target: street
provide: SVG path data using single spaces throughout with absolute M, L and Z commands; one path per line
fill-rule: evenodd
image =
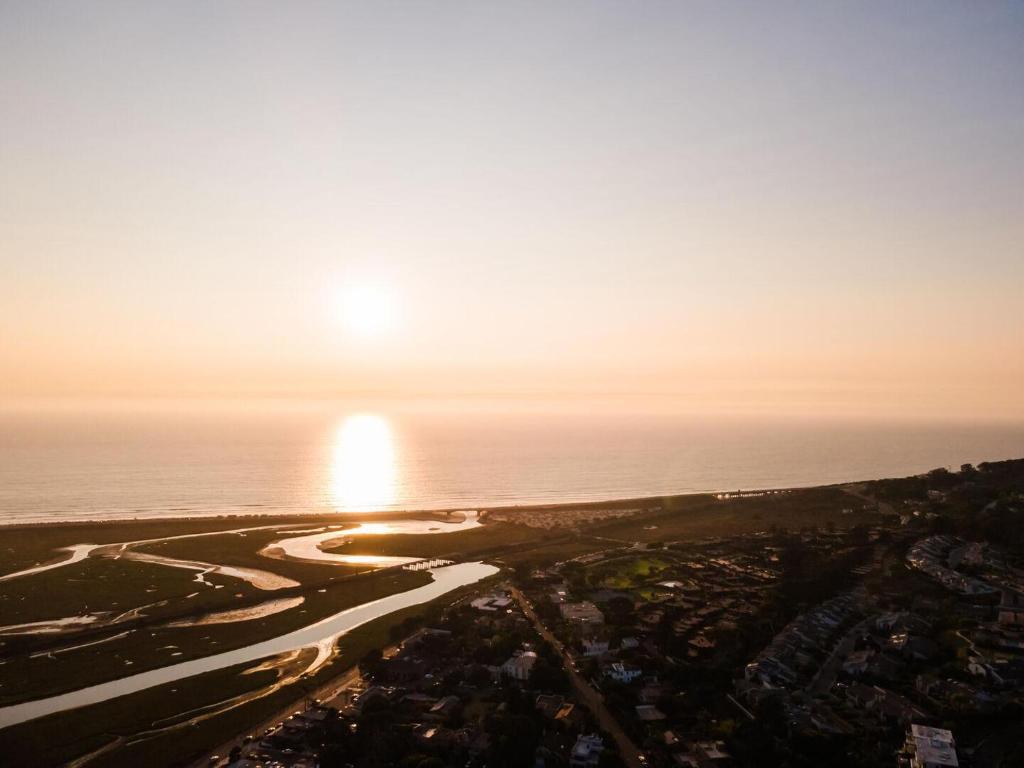
M 552 645 L 563 659 L 564 666 L 579 700 L 594 714 L 603 730 L 610 734 L 615 741 L 624 762 L 630 768 L 643 768 L 645 761 L 640 751 L 621 727 L 605 706 L 602 695 L 584 678 L 574 668 L 571 656 L 562 643 L 546 628 L 521 591 L 510 585 L 509 590 L 527 618 L 532 622 L 541 636 Z

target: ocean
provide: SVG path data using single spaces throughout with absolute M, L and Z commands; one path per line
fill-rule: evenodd
M 597 500 L 707 491 L 805 486 L 917 473 L 938 467 L 1024 456 L 1024 424 L 978 424 L 911 421 L 801 419 L 758 416 L 698 416 L 668 407 L 633 407 L 629 402 L 557 403 L 536 401 L 316 402 L 261 401 L 240 403 L 170 402 L 21 405 L 0 410 L 0 523 L 168 516 L 450 508 Z

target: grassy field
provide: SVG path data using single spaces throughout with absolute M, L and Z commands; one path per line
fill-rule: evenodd
M 46 620 L 95 612 L 121 613 L 132 608 L 167 600 L 177 603 L 192 594 L 199 593 L 190 601 L 197 607 L 213 609 L 231 607 L 237 601 L 236 594 L 255 595 L 261 592 L 244 581 L 212 574 L 208 581 L 225 586 L 221 589 L 214 589 L 196 582 L 194 572 L 159 565 L 121 560 L 90 558 L 71 565 L 2 583 L 0 590 L 0 625 Z
M 653 555 L 643 555 L 625 559 L 596 567 L 594 576 L 589 580 L 596 585 L 613 589 L 624 589 L 640 583 L 663 570 L 671 564 L 668 559 Z
M 797 530 L 804 527 L 824 527 L 832 524 L 839 528 L 873 522 L 878 519 L 875 513 L 861 511 L 862 501 L 834 486 L 790 491 L 768 495 L 721 500 L 708 496 L 696 496 L 670 503 L 659 509 L 624 519 L 595 524 L 588 530 L 592 535 L 632 542 L 662 542 L 751 533 L 776 527 Z M 844 514 L 843 509 L 853 509 L 852 513 Z
M 445 534 L 429 535 L 371 535 L 354 537 L 352 543 L 325 547 L 325 551 L 347 554 L 379 554 L 391 556 L 416 556 L 430 558 L 456 558 L 469 559 L 480 554 L 516 546 L 541 543 L 550 536 L 550 532 L 504 523 L 494 523 L 477 528 Z
M 80 543 L 100 544 L 115 543 L 186 534 L 228 530 L 236 528 L 274 524 L 292 524 L 305 522 L 302 518 L 271 518 L 247 517 L 243 518 L 226 518 L 96 522 L 88 523 L 62 523 L 33 526 L 11 526 L 3 529 L 0 547 L 0 561 L 3 573 L 13 572 L 39 564 L 60 559 L 65 556 L 58 548 Z M 309 518 L 310 523 L 320 518 Z
M 435 518 L 437 514 L 421 512 L 402 512 L 402 513 L 290 515 L 256 515 L 201 518 L 158 518 L 154 519 L 74 522 L 9 526 L 0 528 L 0 574 L 13 572 L 36 565 L 61 559 L 65 555 L 58 548 L 80 543 L 99 544 L 127 542 L 186 534 L 203 533 L 261 526 L 294 526 L 307 527 L 351 523 L 364 519 L 381 519 L 388 516 L 407 518 Z

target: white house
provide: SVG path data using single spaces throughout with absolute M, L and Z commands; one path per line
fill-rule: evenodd
M 641 676 L 642 670 L 638 667 L 624 664 L 620 662 L 612 663 L 605 674 L 620 683 L 629 683 Z
M 520 651 L 507 660 L 500 668 L 502 673 L 515 680 L 524 681 L 528 680 L 533 666 L 537 660 L 537 654 L 532 651 Z
M 581 643 L 584 652 L 584 656 L 591 657 L 603 655 L 609 651 L 609 643 L 607 640 L 591 639 L 583 639 Z
M 955 768 L 959 765 L 953 735 L 950 730 L 934 728 L 913 724 L 907 736 L 904 750 L 906 754 L 910 756 L 910 768 Z
M 589 735 L 580 735 L 572 749 L 569 762 L 570 768 L 596 768 L 603 749 L 603 743 L 601 738 L 595 734 Z

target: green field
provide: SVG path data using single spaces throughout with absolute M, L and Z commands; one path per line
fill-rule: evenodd
M 671 561 L 663 557 L 652 555 L 635 556 L 593 567 L 594 573 L 589 579 L 593 585 L 614 589 L 625 589 L 639 584 L 656 575 L 670 565 Z
M 722 500 L 706 495 L 668 499 L 662 508 L 631 517 L 593 525 L 587 531 L 593 535 L 630 542 L 665 542 L 752 533 L 777 527 L 798 530 L 804 527 L 825 527 L 831 524 L 839 528 L 878 521 L 876 513 L 860 511 L 863 501 L 836 487 L 824 487 L 788 491 L 769 495 Z M 844 509 L 855 510 L 850 514 L 843 514 Z
M 445 534 L 414 535 L 361 535 L 353 538 L 352 543 L 325 547 L 325 551 L 347 554 L 378 554 L 390 556 L 415 556 L 429 558 L 451 558 L 470 559 L 481 554 L 531 544 L 538 545 L 551 536 L 549 532 L 506 523 L 495 523 L 476 528 Z

